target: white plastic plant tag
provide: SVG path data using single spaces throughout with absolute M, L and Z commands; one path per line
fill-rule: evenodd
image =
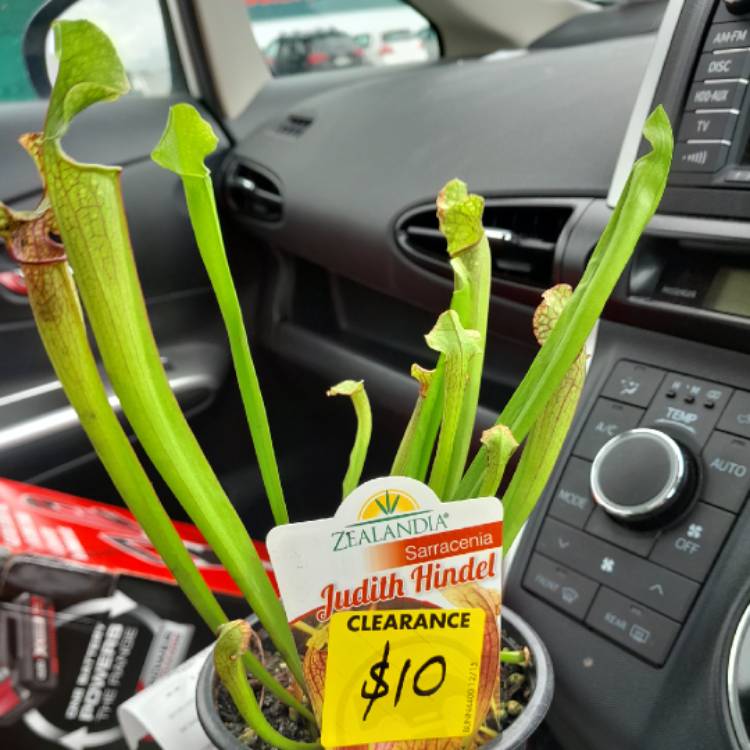
M 494 497 L 443 503 L 425 484 L 405 477 L 384 477 L 362 484 L 344 500 L 332 518 L 275 527 L 268 536 L 267 545 L 285 609 L 297 639 L 313 707 L 322 723 L 322 743 L 327 747 L 390 741 L 473 735 L 489 710 L 499 666 L 499 623 L 502 571 L 502 504 Z
M 211 750 L 213 745 L 205 734 L 198 720 L 195 698 L 196 686 L 199 673 L 212 649 L 213 644 L 197 653 L 182 664 L 120 705 L 116 713 L 129 750 L 135 750 L 143 737 L 152 736 L 162 750 Z

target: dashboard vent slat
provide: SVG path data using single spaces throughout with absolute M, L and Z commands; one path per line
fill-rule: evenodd
M 277 222 L 281 220 L 283 213 L 283 200 L 279 186 L 273 179 L 264 173 L 243 163 L 239 163 L 230 170 L 226 183 L 226 188 L 230 205 L 239 213 L 249 218 L 267 222 Z
M 305 132 L 314 122 L 314 118 L 310 115 L 290 113 L 280 122 L 273 128 L 274 132 L 295 138 L 301 137 Z
M 536 288 L 547 288 L 553 284 L 554 258 L 557 242 L 573 211 L 572 205 L 520 204 L 488 199 L 485 206 L 484 223 L 493 258 L 493 278 L 500 281 L 509 281 Z M 434 205 L 417 207 L 407 213 L 396 223 L 396 239 L 399 246 L 408 256 L 421 265 L 437 270 L 449 268 L 444 238 L 440 234 Z

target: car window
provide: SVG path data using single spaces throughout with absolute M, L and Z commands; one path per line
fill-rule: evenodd
M 416 36 L 413 32 L 406 30 L 396 30 L 398 31 L 386 32 L 383 36 L 383 42 L 392 42 L 410 40 L 416 38 Z
M 255 36 L 274 75 L 278 76 L 335 69 L 426 62 L 441 56 L 438 37 L 423 16 L 402 0 L 246 0 Z M 282 53 L 284 45 L 292 40 L 302 43 L 305 49 L 293 58 Z
M 166 29 L 159 0 L 130 0 L 126 3 L 109 0 L 76 0 L 57 17 L 67 19 L 86 19 L 95 23 L 107 33 L 115 44 L 128 74 L 134 93 L 146 96 L 163 96 L 179 88 L 180 77 L 170 54 Z M 34 85 L 34 71 L 30 70 L 24 51 L 24 41 L 27 37 L 29 26 L 47 0 L 15 0 L 0 3 L 0 102 L 32 100 L 41 97 L 39 85 Z M 46 70 L 36 71 L 36 78 L 54 80 L 57 68 L 52 33 L 48 32 L 38 55 L 46 64 Z

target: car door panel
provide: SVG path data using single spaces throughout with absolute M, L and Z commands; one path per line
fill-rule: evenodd
M 184 410 L 191 416 L 208 406 L 225 380 L 229 362 L 228 348 L 217 307 L 193 238 L 179 178 L 154 164 L 148 155 L 161 134 L 172 99 L 148 99 L 130 95 L 114 105 L 99 105 L 84 113 L 63 141 L 66 151 L 80 161 L 124 165 L 121 180 L 133 247 L 154 331 L 171 384 Z M 93 459 L 90 447 L 57 382 L 37 334 L 27 300 L 20 294 L 0 292 L 0 349 L 3 353 L 0 375 L 0 475 L 27 481 L 43 476 L 75 492 L 77 487 L 64 485 L 64 476 L 71 463 Z M 0 198 L 15 208 L 31 208 L 40 198 L 39 181 L 30 158 L 14 142 L 19 134 L 41 127 L 45 103 L 36 102 L 4 106 L 0 122 L 0 148 L 6 159 L 0 174 Z M 223 137 L 212 165 L 218 165 L 228 144 Z M 14 267 L 6 255 L 0 261 L 0 271 Z M 214 128 L 221 136 L 221 131 L 214 121 Z

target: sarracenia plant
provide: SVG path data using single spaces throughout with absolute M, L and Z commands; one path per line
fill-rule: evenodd
M 260 738 L 285 750 L 305 750 L 318 745 L 287 740 L 267 723 L 245 678 L 246 671 L 312 724 L 322 692 L 318 679 L 307 682 L 283 609 L 269 582 L 250 537 L 199 446 L 170 389 L 151 330 L 133 256 L 119 182 L 119 168 L 79 163 L 64 152 L 61 141 L 75 115 L 95 103 L 117 99 L 129 89 L 123 67 L 109 39 L 93 23 L 65 20 L 54 25 L 56 51 L 60 64 L 42 133 L 24 135 L 20 141 L 38 166 L 45 193 L 35 211 L 13 211 L 0 204 L 0 234 L 25 273 L 31 306 L 45 349 L 90 441 L 122 497 L 204 621 L 217 635 L 216 668 L 246 721 Z M 648 119 L 643 132 L 654 149 L 636 162 L 624 191 L 575 291 L 562 284 L 546 292 L 534 317 L 534 330 L 541 348 L 522 381 L 466 470 L 474 432 L 486 341 L 491 281 L 491 253 L 482 225 L 483 201 L 458 180 L 449 181 L 438 197 L 437 210 L 456 284 L 449 306 L 425 340 L 438 355 L 434 371 L 414 365 L 418 397 L 393 464 L 391 473 L 426 480 L 444 501 L 497 493 L 511 454 L 525 441 L 522 457 L 505 494 L 505 547 L 511 544 L 540 497 L 570 425 L 585 378 L 584 344 L 663 193 L 672 155 L 672 128 L 660 107 Z M 209 171 L 204 162 L 218 142 L 208 123 L 190 105 L 175 105 L 152 159 L 180 176 L 196 240 L 223 317 L 254 448 L 275 522 L 287 523 L 288 517 L 266 413 L 223 243 Z M 230 623 L 187 553 L 110 405 L 87 338 L 84 308 L 106 371 L 126 417 L 152 463 L 224 565 L 280 652 L 297 686 L 286 690 L 248 649 L 247 625 Z M 358 426 L 343 486 L 344 496 L 360 483 L 372 429 L 370 406 L 362 382 L 342 381 L 328 394 L 351 396 Z

